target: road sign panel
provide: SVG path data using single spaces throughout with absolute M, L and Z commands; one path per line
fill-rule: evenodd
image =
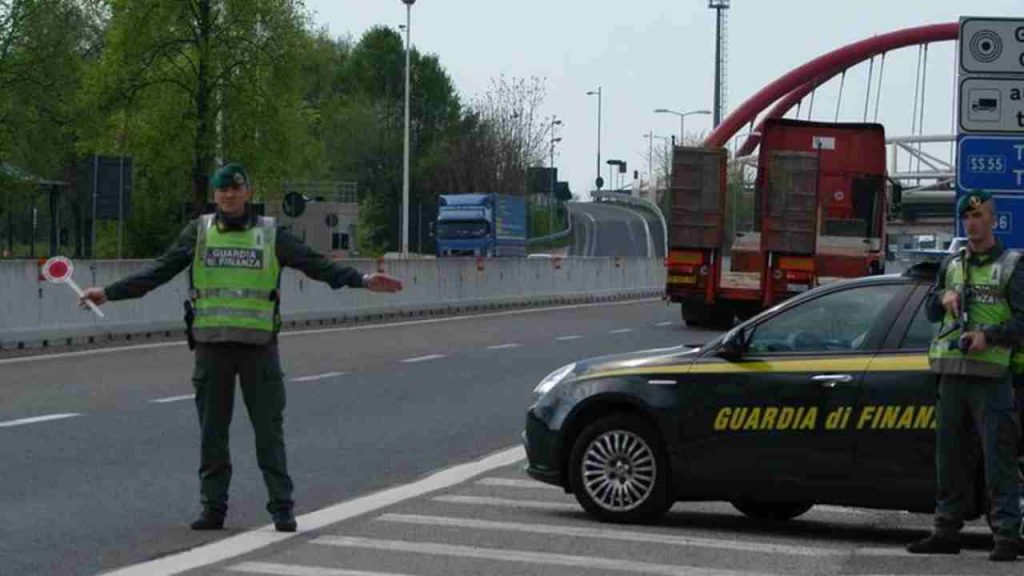
M 1024 19 L 992 18 L 981 18 L 965 17 L 960 20 L 960 66 L 962 71 L 970 73 L 1006 73 L 1015 74 L 1024 73 Z
M 958 187 L 963 190 L 982 189 L 995 193 L 1014 194 L 1024 194 L 1024 137 L 961 135 L 958 140 L 958 156 L 957 175 Z
M 960 111 L 959 115 L 961 131 L 993 133 L 1024 133 L 1024 77 L 986 77 L 966 76 L 960 83 Z

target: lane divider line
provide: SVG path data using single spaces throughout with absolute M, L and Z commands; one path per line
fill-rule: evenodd
M 11 427 L 58 420 L 71 418 L 81 416 L 81 413 L 63 413 L 59 414 L 53 414 L 26 418 L 8 421 L 4 422 L 0 422 L 0 428 Z
M 407 364 L 417 363 L 435 360 L 444 358 L 447 356 L 443 354 L 433 354 L 417 357 L 404 359 L 400 361 Z
M 192 394 L 188 394 L 186 395 L 182 395 L 162 398 L 150 400 L 149 403 L 158 403 L 156 404 L 170 403 L 194 399 L 196 395 Z

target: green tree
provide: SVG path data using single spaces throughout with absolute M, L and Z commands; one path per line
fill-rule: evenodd
M 149 112 L 169 112 L 176 117 L 167 128 L 164 140 L 177 150 L 186 141 L 190 151 L 191 202 L 198 208 L 208 200 L 208 179 L 218 158 L 249 162 L 258 182 L 264 177 L 271 184 L 307 157 L 301 87 L 298 72 L 307 32 L 307 18 L 302 4 L 296 0 L 110 0 L 111 18 L 103 60 L 93 71 L 90 103 L 126 128 L 137 126 L 128 116 L 137 117 L 142 124 L 150 124 Z M 102 146 L 104 137 L 119 133 L 118 127 L 108 125 L 94 144 Z
M 312 46 L 306 12 L 298 0 L 109 0 L 110 18 L 102 60 L 91 69 L 82 107 L 97 112 L 89 116 L 85 152 L 127 153 L 136 157 L 136 191 L 131 225 L 133 254 L 150 255 L 174 236 L 185 201 L 198 210 L 208 201 L 208 177 L 218 162 L 241 161 L 249 168 L 259 198 L 270 201 L 279 198 L 282 180 L 317 169 L 321 156 L 313 134 L 308 129 L 312 116 L 305 100 L 302 62 Z
M 325 103 L 321 113 L 325 154 L 332 178 L 357 180 L 361 194 L 361 241 L 364 251 L 375 254 L 400 246 L 400 217 L 403 161 L 405 56 L 401 37 L 392 29 L 378 26 L 367 31 L 345 56 L 335 98 Z M 422 55 L 414 49 L 410 56 L 411 93 L 410 98 L 411 132 L 410 239 L 427 235 L 418 230 L 418 207 L 428 206 L 431 214 L 436 206 L 436 196 L 448 186 L 443 176 L 447 141 L 459 121 L 461 106 L 452 81 L 435 55 Z

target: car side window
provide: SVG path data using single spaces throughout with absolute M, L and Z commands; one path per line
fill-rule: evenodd
M 825 295 L 803 303 L 759 324 L 749 339 L 747 348 L 750 354 L 808 352 L 835 352 L 863 350 L 870 331 L 881 319 L 882 313 L 893 298 L 901 292 L 901 286 L 892 284 L 857 287 Z
M 939 322 L 929 322 L 926 312 L 926 305 L 927 299 L 923 299 L 920 304 L 912 320 L 902 341 L 899 346 L 900 349 L 927 349 L 939 329 Z

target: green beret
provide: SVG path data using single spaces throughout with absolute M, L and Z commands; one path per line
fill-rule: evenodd
M 961 196 L 957 202 L 957 211 L 958 217 L 962 217 L 967 211 L 978 208 L 983 203 L 991 199 L 992 195 L 990 192 L 978 189 Z
M 241 186 L 248 186 L 248 178 L 244 169 L 240 164 L 234 163 L 230 163 L 223 166 L 215 172 L 211 179 L 211 185 L 215 188 L 226 188 L 234 184 Z

